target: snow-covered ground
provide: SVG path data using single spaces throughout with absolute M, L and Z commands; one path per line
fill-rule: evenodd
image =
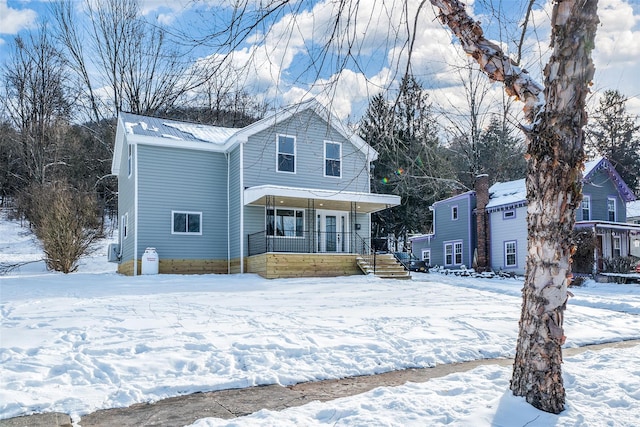
M 0 277 L 0 419 L 40 412 L 58 411 L 71 414 L 76 421 L 84 414 L 103 408 L 120 407 L 195 392 L 273 383 L 288 384 L 484 358 L 513 356 L 519 315 L 521 280 L 475 279 L 416 273 L 412 281 L 394 281 L 362 276 L 325 279 L 266 280 L 254 275 L 150 276 L 126 277 L 115 274 L 115 266 L 106 262 L 104 250 L 83 261 L 79 273 L 68 275 L 46 272 L 42 263 L 33 263 Z M 564 359 L 564 379 L 567 390 L 567 409 L 558 416 L 537 411 L 509 392 L 510 368 L 487 366 L 423 383 L 378 389 L 356 396 L 323 403 L 317 402 L 280 412 L 264 411 L 230 421 L 203 418 L 195 426 L 406 425 L 509 426 L 636 426 L 640 424 L 640 347 L 591 351 Z M 640 286 L 589 283 L 572 291 L 565 322 L 568 347 L 640 338 Z M 14 222 L 0 221 L 0 263 L 41 258 L 33 236 Z

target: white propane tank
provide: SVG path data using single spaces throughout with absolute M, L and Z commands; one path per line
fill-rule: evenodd
M 142 262 L 141 275 L 149 275 L 158 274 L 159 270 L 159 256 L 155 248 L 146 248 L 144 253 L 142 257 Z

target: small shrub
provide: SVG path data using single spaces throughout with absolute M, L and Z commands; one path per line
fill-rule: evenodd
M 52 184 L 38 185 L 30 187 L 26 201 L 22 207 L 44 249 L 47 267 L 53 270 L 68 273 L 76 271 L 79 259 L 88 252 L 91 244 L 98 236 L 97 228 L 98 224 L 96 203 L 92 195 L 77 190 L 64 183 L 57 182 Z

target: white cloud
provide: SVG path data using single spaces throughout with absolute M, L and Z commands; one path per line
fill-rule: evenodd
M 32 28 L 36 22 L 37 14 L 34 10 L 28 9 L 16 9 L 9 7 L 6 0 L 0 0 L 0 34 L 17 34 L 20 30 Z

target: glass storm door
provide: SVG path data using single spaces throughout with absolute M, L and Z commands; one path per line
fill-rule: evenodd
M 348 244 L 348 213 L 342 212 L 323 211 L 318 213 L 319 225 L 319 252 L 336 252 L 340 253 L 349 251 Z

